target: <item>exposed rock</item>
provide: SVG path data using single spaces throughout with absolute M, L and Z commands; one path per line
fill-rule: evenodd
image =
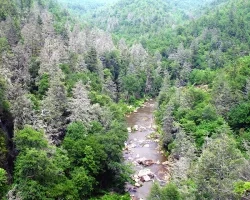
M 161 164 L 159 160 L 154 164 L 160 165 Z
M 134 175 L 135 180 L 136 179 L 140 177 L 138 175 Z
M 157 130 L 157 126 L 155 124 L 154 126 L 153 124 L 152 129 Z
M 145 157 L 137 159 L 137 161 L 140 165 L 141 164 L 147 159 Z
M 137 161 L 133 161 L 132 163 L 134 166 L 138 166 L 139 164 L 138 165 Z
M 143 176 L 141 178 L 142 183 L 143 182 L 147 182 L 151 181 L 151 178 L 147 175 Z
M 160 134 L 158 133 L 152 133 L 151 136 L 151 138 L 155 139 L 159 139 L 160 138 Z
M 129 133 L 133 132 L 132 131 L 131 127 L 129 127 L 127 128 L 128 132 Z
M 168 165 L 169 164 L 168 161 L 166 161 L 161 164 L 163 165 Z
M 138 179 L 137 177 L 134 181 L 137 183 L 141 182 L 140 181 L 139 177 Z
M 137 192 L 137 188 L 133 186 L 129 186 L 124 190 L 128 192 L 133 192 L 133 193 Z
M 149 144 L 145 144 L 144 147 L 149 148 Z
M 140 178 L 147 175 L 150 177 L 154 177 L 154 175 L 151 171 L 150 169 L 142 169 L 144 170 L 140 170 L 138 174 L 138 178 L 139 176 Z
M 137 183 L 135 183 L 136 188 L 137 187 L 141 187 L 141 184 Z
M 142 127 L 142 125 L 139 129 L 140 132 L 145 131 L 148 129 L 146 127 Z
M 137 198 L 133 195 L 131 195 L 131 200 L 138 200 L 138 198 Z
M 154 164 L 155 164 L 153 160 L 145 160 L 143 165 L 146 166 L 150 166 Z
M 133 148 L 137 147 L 137 145 L 133 143 L 130 145 L 128 145 L 128 148 Z
M 150 166 L 154 164 L 154 161 L 149 159 L 143 158 L 141 158 L 137 160 L 137 163 L 141 165 L 148 166 Z
M 133 128 L 134 131 L 138 131 L 139 130 L 139 126 L 138 125 L 134 125 Z

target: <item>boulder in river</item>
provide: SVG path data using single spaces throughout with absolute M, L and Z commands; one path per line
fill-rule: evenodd
M 141 187 L 141 184 L 137 183 L 135 183 L 136 188 L 137 187 Z
M 134 181 L 137 183 L 141 182 L 140 181 L 139 177 L 138 179 L 137 177 Z
M 147 175 L 143 176 L 141 178 L 142 183 L 143 182 L 147 182 L 151 181 L 151 178 Z
M 158 160 L 155 164 L 160 165 L 162 163 Z
M 152 128 L 153 130 L 157 130 L 157 126 L 155 125 L 153 125 Z
M 137 146 L 137 145 L 133 143 L 129 145 L 128 146 L 129 149 L 134 148 L 138 147 Z
M 129 127 L 127 128 L 128 132 L 129 133 L 133 132 L 132 131 L 131 127 Z
M 138 131 L 139 130 L 139 126 L 138 125 L 134 125 L 133 128 L 134 131 Z
M 144 140 L 139 140 L 140 145 L 141 144 L 145 142 Z
M 168 165 L 168 161 L 166 161 L 161 164 L 163 165 Z
M 141 126 L 139 130 L 140 132 L 148 130 L 147 129 L 147 128 L 142 126 Z
M 138 179 L 140 177 L 137 175 L 132 176 L 135 178 L 133 179 Z
M 137 160 L 137 163 L 144 166 L 150 166 L 154 164 L 154 161 L 149 159 L 143 158 L 141 158 Z
M 139 176 L 140 178 L 147 175 L 147 176 L 152 177 L 154 177 L 154 175 L 151 171 L 150 169 L 142 169 L 144 170 L 140 170 L 138 174 L 138 178 Z

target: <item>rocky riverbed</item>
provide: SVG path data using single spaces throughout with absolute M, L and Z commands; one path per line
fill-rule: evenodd
M 156 132 L 156 127 L 154 123 L 153 113 L 155 105 L 154 101 L 151 100 L 147 102 L 140 108 L 133 113 L 126 117 L 128 127 L 129 137 L 128 141 L 125 144 L 124 153 L 124 157 L 127 163 L 131 163 L 134 169 L 134 173 L 132 177 L 135 183 L 131 184 L 127 184 L 127 188 L 133 200 L 145 200 L 149 194 L 152 186 L 154 181 L 156 181 L 163 185 L 169 180 L 168 163 L 164 154 L 159 145 L 160 137 Z

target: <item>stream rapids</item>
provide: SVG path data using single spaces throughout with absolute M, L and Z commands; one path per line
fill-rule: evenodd
M 143 106 L 128 116 L 126 118 L 128 129 L 129 135 L 128 140 L 125 144 L 124 155 L 125 162 L 131 164 L 134 171 L 132 178 L 134 180 L 134 184 L 127 184 L 126 189 L 130 194 L 133 200 L 145 200 L 150 193 L 151 188 L 153 183 L 157 181 L 161 185 L 165 185 L 169 178 L 168 168 L 165 163 L 167 159 L 164 155 L 164 153 L 161 149 L 159 143 L 159 135 L 155 133 L 156 127 L 154 121 L 153 112 L 155 108 L 155 102 L 151 100 L 143 104 Z

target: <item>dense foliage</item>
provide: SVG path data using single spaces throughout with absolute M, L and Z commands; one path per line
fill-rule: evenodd
M 122 150 L 128 134 L 124 120 L 125 114 L 137 106 L 141 99 L 158 96 L 155 116 L 161 135 L 161 142 L 172 165 L 170 169 L 171 181 L 164 188 L 154 184 L 149 199 L 232 199 L 249 198 L 250 118 L 250 31 L 249 22 L 250 2 L 243 0 L 205 0 L 201 1 L 187 0 L 182 1 L 148 0 L 102 1 L 71 1 L 61 0 L 68 9 L 62 8 L 55 0 L 1 0 L 0 6 L 0 199 L 97 199 L 109 200 L 130 199 L 129 195 L 124 193 L 125 183 L 130 180 L 131 169 L 123 163 Z M 72 12 L 80 14 L 82 19 L 75 18 Z M 83 17 L 86 22 L 82 23 Z
M 8 199 L 72 199 L 88 199 L 92 197 L 98 197 L 111 191 L 119 193 L 115 195 L 105 195 L 103 199 L 110 198 L 119 199 L 119 194 L 124 192 L 125 182 L 129 180 L 130 168 L 123 164 L 122 149 L 127 138 L 127 132 L 124 122 L 124 115 L 133 108 L 126 105 L 127 99 L 127 89 L 122 86 L 121 74 L 126 77 L 127 66 L 122 62 L 132 62 L 132 53 L 128 53 L 126 58 L 121 58 L 122 51 L 115 47 L 110 35 L 100 30 L 81 25 L 54 1 L 41 0 L 35 1 L 16 1 L 1 1 L 0 8 L 4 8 L 1 13 L 0 49 L 1 53 L 0 64 L 0 153 L 0 199 L 4 198 L 7 194 Z M 143 92 L 136 90 L 131 98 L 135 100 L 144 96 Z M 125 194 L 124 199 L 128 198 Z
M 188 27 L 179 27 L 175 35 L 177 39 L 169 40 L 167 44 L 171 44 L 173 49 L 166 49 L 162 51 L 166 59 L 163 64 L 168 72 L 165 78 L 158 100 L 158 109 L 156 113 L 156 120 L 160 124 L 162 133 L 162 142 L 174 164 L 172 171 L 172 183 L 176 185 L 182 199 L 237 199 L 241 197 L 248 197 L 248 184 L 249 176 L 248 172 L 249 160 L 249 87 L 249 58 L 248 54 L 249 48 L 249 31 L 248 24 L 249 2 L 243 1 L 230 1 L 218 8 L 210 11 L 196 21 L 190 23 Z

